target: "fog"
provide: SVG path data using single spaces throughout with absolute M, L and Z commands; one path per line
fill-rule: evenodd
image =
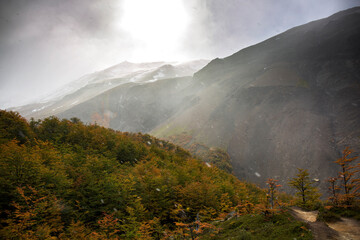
M 89 1 L 85 0 L 1 0 L 0 8 L 0 108 L 15 106 L 35 101 L 67 83 L 76 79 L 85 74 L 94 72 L 126 60 L 135 62 L 204 59 L 227 56 L 242 49 L 295 26 L 328 16 L 341 10 L 360 5 L 360 1 L 350 0 L 320 0 L 316 1 L 304 0 L 222 0 L 195 0 L 191 1 L 179 0 L 128 0 Z

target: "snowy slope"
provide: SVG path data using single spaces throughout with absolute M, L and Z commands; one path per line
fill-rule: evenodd
M 36 103 L 9 109 L 20 112 L 24 116 L 28 118 L 41 118 L 58 114 L 66 110 L 120 85 L 132 82 L 133 83 L 141 84 L 153 82 L 162 79 L 187 76 L 191 76 L 203 67 L 210 61 L 207 60 L 194 60 L 196 61 L 182 62 L 161 62 L 139 63 L 132 63 L 126 61 L 108 68 L 94 73 L 85 75 L 77 80 L 70 83 Z

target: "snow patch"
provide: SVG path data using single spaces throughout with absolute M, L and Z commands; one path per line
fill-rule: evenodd
M 155 75 L 153 76 L 153 80 L 155 80 L 155 81 L 159 79 L 164 77 L 165 75 L 163 72 L 163 70 L 159 70 L 159 72 Z
M 63 107 L 63 105 L 60 106 L 53 109 L 52 110 L 52 111 L 56 111 L 58 109 Z
M 42 110 L 46 107 L 44 105 L 43 107 L 36 109 L 32 110 L 32 112 L 37 112 Z

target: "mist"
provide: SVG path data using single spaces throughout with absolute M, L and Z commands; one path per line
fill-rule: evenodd
M 40 99 L 60 87 L 86 74 L 97 71 L 126 60 L 135 62 L 209 59 L 228 56 L 242 49 L 295 26 L 328 16 L 338 11 L 360 5 L 359 1 L 351 0 L 346 1 L 340 0 L 299 1 L 291 0 L 272 1 L 264 0 L 241 0 L 218 1 L 214 0 L 176 1 L 171 2 L 162 0 L 146 1 L 129 1 L 111 0 L 107 1 L 63 0 L 35 0 L 31 1 L 19 0 L 3 0 L 0 4 L 0 109 L 21 105 Z

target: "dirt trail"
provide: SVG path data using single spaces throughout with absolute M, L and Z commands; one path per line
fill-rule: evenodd
M 360 240 L 360 223 L 356 220 L 345 218 L 341 218 L 341 220 L 336 222 L 332 223 L 317 222 L 316 220 L 318 213 L 317 211 L 305 211 L 297 207 L 293 207 L 291 213 L 296 219 L 307 223 L 313 233 L 315 240 Z
M 346 240 L 351 240 L 360 239 L 360 223 L 357 221 L 352 219 L 346 218 L 341 218 L 341 221 L 336 222 L 332 223 L 327 223 L 329 227 L 340 233 L 341 239 Z
M 304 211 L 299 208 L 293 207 L 292 209 L 296 214 L 298 217 L 302 219 L 302 221 L 311 222 L 316 222 L 316 220 L 318 213 L 317 211 Z

